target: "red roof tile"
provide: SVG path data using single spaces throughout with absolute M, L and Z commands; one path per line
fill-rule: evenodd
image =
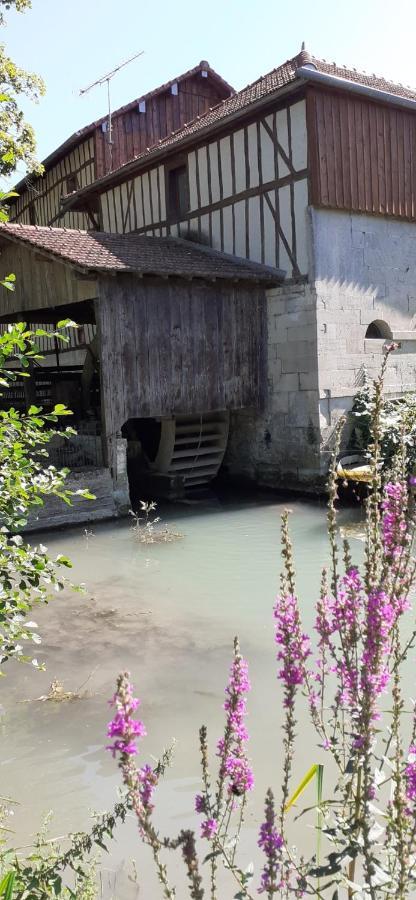
M 223 90 L 228 95 L 235 93 L 234 88 L 230 85 L 211 67 L 207 61 L 202 60 L 199 64 L 189 70 L 117 109 L 112 112 L 113 119 L 121 114 L 137 107 L 140 101 L 149 99 L 170 89 L 171 86 L 193 76 L 203 71 L 207 71 L 211 79 L 215 81 Z M 94 132 L 95 129 L 108 120 L 108 114 L 76 131 L 57 148 L 42 161 L 43 167 L 47 168 L 65 154 Z M 20 189 L 26 185 L 26 176 L 16 185 L 15 190 Z
M 242 280 L 275 285 L 283 280 L 284 272 L 261 264 L 238 258 L 186 240 L 170 237 L 153 237 L 132 233 L 123 235 L 100 232 L 90 232 L 51 227 L 31 226 L 7 223 L 0 225 L 0 242 L 11 241 L 22 243 L 57 260 L 87 271 L 103 273 L 115 273 L 132 272 L 142 275 L 177 276 L 192 278 Z
M 307 62 L 313 63 L 317 70 L 323 73 L 370 87 L 404 98 L 416 101 L 416 91 L 402 85 L 388 81 L 382 77 L 359 72 L 354 69 L 339 66 L 309 55 L 306 51 L 302 52 L 221 102 L 175 132 L 160 141 L 120 167 L 73 195 L 75 199 L 79 195 L 80 197 L 116 180 L 122 180 L 121 176 L 136 166 L 173 146 L 179 145 L 202 132 L 214 130 L 229 118 L 250 108 L 253 104 L 270 96 L 280 89 L 296 82 L 296 70 Z

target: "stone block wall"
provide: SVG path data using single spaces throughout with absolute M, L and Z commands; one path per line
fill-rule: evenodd
M 401 347 L 390 357 L 385 384 L 387 395 L 396 396 L 416 388 L 416 224 L 381 217 L 311 209 L 312 270 L 310 275 L 315 287 L 316 307 L 319 408 L 319 420 L 322 441 L 321 470 L 325 469 L 335 425 L 340 415 L 351 408 L 352 398 L 363 381 L 365 369 L 371 378 L 379 374 L 385 341 L 365 338 L 368 325 L 376 320 L 386 323 L 394 339 L 401 340 Z
M 267 293 L 267 383 L 265 404 L 263 411 L 243 410 L 231 413 L 229 444 L 224 462 L 227 471 L 234 476 L 245 477 L 262 485 L 274 487 L 302 487 L 316 481 L 316 475 L 319 470 L 319 410 L 316 325 L 316 299 L 314 289 L 307 283 L 288 283 Z
M 368 325 L 376 321 L 384 323 L 393 339 L 401 342 L 401 346 L 390 358 L 385 382 L 386 394 L 392 397 L 416 390 L 416 224 L 394 219 L 309 208 L 307 222 L 309 273 L 307 283 L 286 284 L 268 293 L 267 380 L 266 402 L 263 411 L 245 410 L 232 414 L 229 445 L 225 461 L 229 473 L 250 478 L 260 484 L 276 487 L 321 487 L 325 482 L 335 427 L 340 416 L 351 408 L 353 397 L 363 382 L 365 370 L 372 379 L 379 374 L 386 340 L 365 338 Z

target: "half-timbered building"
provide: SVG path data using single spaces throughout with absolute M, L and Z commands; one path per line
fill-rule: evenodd
M 148 470 L 191 485 L 208 481 L 218 469 L 268 485 L 319 486 L 324 479 L 335 425 L 340 414 L 348 409 L 365 372 L 378 373 L 386 338 L 401 342 L 388 370 L 387 389 L 392 397 L 414 388 L 416 371 L 416 272 L 413 249 L 416 239 L 416 91 L 318 59 L 304 51 L 243 90 L 229 96 L 123 164 L 70 194 L 61 207 L 61 216 L 89 215 L 93 232 L 81 240 L 115 243 L 124 259 L 128 247 L 135 247 L 134 280 L 125 271 L 114 281 L 108 275 L 94 300 L 95 355 L 100 359 L 101 409 L 108 463 L 114 474 L 117 466 L 114 448 L 121 433 L 127 441 L 129 461 L 145 457 Z M 30 245 L 38 278 L 47 278 L 48 267 L 37 258 L 45 241 L 48 254 L 60 256 L 69 231 L 11 226 L 1 229 L 11 264 L 18 244 Z M 164 288 L 163 256 L 171 246 L 183 258 L 196 252 L 200 271 L 193 267 L 191 287 L 186 286 L 186 267 L 174 273 L 176 288 Z M 221 275 L 203 269 L 202 258 L 255 267 L 245 279 L 235 274 L 234 287 L 223 290 Z M 148 246 L 153 249 L 152 273 L 142 269 Z M 226 392 L 218 390 L 226 371 L 229 380 Z M 91 270 L 77 275 L 84 288 Z M 147 389 L 154 377 L 157 391 Z
M 109 120 L 107 115 L 77 131 L 43 161 L 44 173 L 41 177 L 26 176 L 15 188 L 19 195 L 11 204 L 10 220 L 33 225 L 50 225 L 56 223 L 72 228 L 99 228 L 96 208 L 93 203 L 82 213 L 70 212 L 61 217 L 62 198 L 86 186 L 122 165 L 182 126 L 232 94 L 233 90 L 205 61 L 201 61 L 197 66 L 113 112 L 111 116 L 111 140 L 109 141 Z

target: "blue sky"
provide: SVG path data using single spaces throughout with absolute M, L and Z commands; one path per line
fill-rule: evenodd
M 177 75 L 205 59 L 227 80 L 238 89 L 297 53 L 303 40 L 316 55 L 416 86 L 414 39 L 416 20 L 415 0 L 398 0 L 392 5 L 379 0 L 350 0 L 346 3 L 323 0 L 297 0 L 291 3 L 266 0 L 256 3 L 251 0 L 174 0 L 142 3 L 138 0 L 33 0 L 33 10 L 24 14 L 8 13 L 8 24 L 0 36 L 13 59 L 24 67 L 42 74 L 47 84 L 47 95 L 38 106 L 25 106 L 27 117 L 36 128 L 39 158 L 43 158 L 78 128 L 106 113 L 105 87 L 98 87 L 81 99 L 79 90 L 138 50 L 145 50 L 144 55 L 115 77 L 112 83 L 112 106 L 116 108 Z M 25 173 L 20 168 L 18 178 Z

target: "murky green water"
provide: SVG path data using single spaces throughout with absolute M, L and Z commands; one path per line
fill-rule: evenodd
M 158 754 L 175 736 L 177 746 L 173 765 L 158 793 L 157 818 L 166 833 L 174 834 L 196 821 L 192 811 L 194 794 L 199 784 L 197 728 L 205 721 L 214 747 L 223 723 L 222 704 L 234 633 L 239 635 L 244 654 L 248 658 L 253 688 L 249 703 L 252 756 L 256 773 L 256 798 L 251 805 L 243 847 L 254 840 L 265 790 L 270 783 L 278 789 L 280 781 L 279 727 L 282 717 L 280 694 L 277 686 L 272 614 L 273 599 L 278 587 L 279 559 L 279 516 L 286 505 L 293 510 L 291 523 L 305 626 L 311 627 L 320 567 L 327 559 L 324 506 L 298 501 L 287 503 L 252 498 L 238 502 L 216 502 L 171 508 L 163 519 L 183 532 L 183 539 L 173 544 L 139 545 L 128 521 L 77 529 L 42 536 L 52 553 L 62 552 L 72 557 L 74 579 L 87 585 L 84 597 L 68 592 L 34 616 L 44 640 L 37 657 L 45 661 L 48 670 L 42 674 L 23 666 L 11 665 L 0 685 L 0 701 L 3 707 L 0 793 L 19 802 L 13 821 L 18 845 L 28 844 L 47 810 L 54 809 L 51 835 L 88 827 L 90 810 L 108 810 L 115 801 L 119 779 L 115 765 L 104 749 L 109 697 L 119 670 L 129 669 L 142 701 L 142 715 L 150 735 L 143 744 L 142 759 Z M 104 898 L 158 897 L 149 875 L 147 859 L 139 849 L 133 820 L 119 831 L 110 856 L 102 857 Z M 79 688 L 86 681 L 91 695 L 85 699 L 57 704 L 35 700 L 46 693 L 54 676 L 62 680 L 67 691 Z M 303 775 L 306 766 L 321 759 L 304 716 L 300 719 L 301 743 L 294 775 Z M 139 893 L 131 879 L 131 857 L 136 857 L 147 886 Z M 356 510 L 343 510 L 340 520 L 359 538 L 359 529 L 349 526 L 359 517 Z M 353 539 L 353 550 L 361 554 L 361 544 Z

